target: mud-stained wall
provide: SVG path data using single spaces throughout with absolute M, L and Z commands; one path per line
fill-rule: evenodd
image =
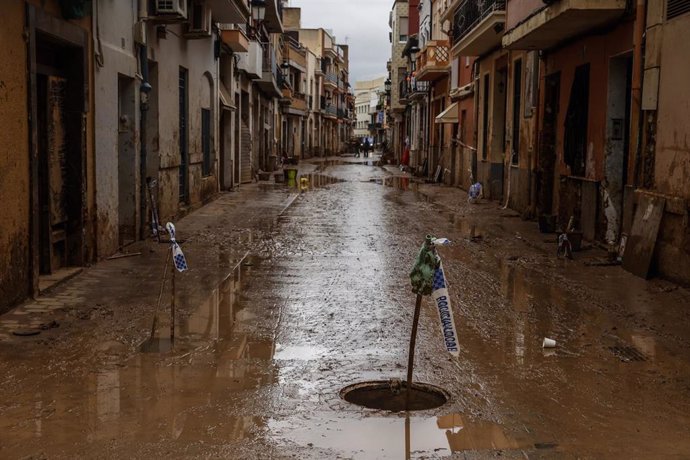
M 31 167 L 29 143 L 29 116 L 27 52 L 27 43 L 25 35 L 26 15 L 26 2 L 19 0 L 5 0 L 2 11 L 4 22 L 0 30 L 0 124 L 0 196 L 2 200 L 0 224 L 0 312 L 4 312 L 14 304 L 33 294 L 33 284 L 38 281 L 33 279 L 31 255 Z M 86 173 L 84 213 L 84 237 L 85 261 L 92 260 L 95 249 L 94 224 L 93 125 L 91 115 L 94 101 L 88 100 L 87 105 L 89 111 L 86 115 Z M 50 15 L 60 18 L 60 9 L 55 1 L 30 0 L 28 3 Z M 90 19 L 85 18 L 78 21 L 69 21 L 87 30 L 90 28 Z M 92 75 L 89 68 L 86 75 Z M 85 54 L 91 52 L 87 47 Z M 92 85 L 90 77 L 87 84 Z
M 659 192 L 684 198 L 690 201 L 690 129 L 688 125 L 688 115 L 690 108 L 690 64 L 688 58 L 688 47 L 678 45 L 690 43 L 690 15 L 686 14 L 664 23 L 661 54 L 661 65 L 656 146 L 655 182 Z
M 26 46 L 23 35 L 25 21 L 24 2 L 19 0 L 10 0 L 3 3 L 3 24 L 0 28 L 0 106 L 0 179 L 0 195 L 2 199 L 0 225 L 0 312 L 4 312 L 9 306 L 29 294 L 31 281 L 29 244 L 30 196 L 27 95 L 26 78 Z
M 468 190 L 473 180 L 477 179 L 472 172 L 474 161 L 475 165 L 478 152 L 476 152 L 477 140 L 475 128 L 475 108 L 476 88 L 475 93 L 469 94 L 458 102 L 458 119 L 459 123 L 458 132 L 458 136 L 460 141 L 459 150 L 461 153 L 461 168 L 459 186 Z M 472 83 L 473 81 L 473 73 L 475 58 L 460 56 L 458 59 L 458 80 L 455 85 L 460 88 Z
M 604 166 L 607 136 L 608 102 L 608 83 L 610 58 L 628 52 L 632 49 L 632 41 L 633 23 L 629 21 L 620 24 L 609 33 L 601 35 L 591 35 L 578 40 L 545 56 L 545 76 L 560 72 L 560 89 L 559 110 L 557 120 L 556 149 L 557 154 L 556 175 L 554 182 L 554 209 L 559 207 L 559 177 L 570 175 L 570 169 L 564 161 L 564 145 L 565 121 L 576 67 L 585 64 L 590 64 L 589 85 L 589 104 L 587 130 L 587 142 L 586 179 L 594 181 L 602 181 L 606 175 Z
M 160 167 L 159 176 L 159 213 L 162 221 L 173 219 L 180 212 L 179 185 L 180 150 L 179 141 L 179 72 L 181 66 L 188 71 L 187 81 L 188 107 L 187 119 L 188 157 L 188 177 L 189 205 L 194 207 L 209 199 L 218 189 L 217 181 L 218 137 L 218 106 L 219 102 L 217 96 L 218 62 L 215 58 L 212 38 L 188 40 L 183 37 L 182 26 L 170 24 L 165 38 L 157 38 L 154 27 L 149 29 L 150 45 L 149 58 L 157 63 L 157 81 L 151 81 L 151 85 L 156 85 L 158 89 L 158 105 L 156 109 L 159 115 L 158 126 Z M 212 129 L 211 153 L 213 160 L 212 174 L 206 177 L 202 177 L 201 108 L 211 109 Z
M 500 50 L 484 57 L 479 62 L 479 83 L 475 89 L 475 101 L 478 105 L 476 128 L 477 126 L 478 151 L 477 180 L 482 183 L 485 197 L 492 199 L 502 199 L 504 191 L 504 175 L 505 155 L 503 134 L 506 113 L 504 104 L 506 100 L 507 82 L 508 51 Z M 486 128 L 486 148 L 484 132 Z M 486 84 L 488 75 L 488 87 Z M 503 75 L 501 71 L 507 72 Z
M 118 185 L 118 135 L 121 124 L 118 111 L 119 101 L 118 76 L 134 78 L 137 71 L 137 65 L 131 27 L 136 21 L 136 10 L 130 7 L 122 8 L 120 3 L 99 1 L 94 11 L 94 18 L 99 28 L 99 34 L 96 38 L 100 43 L 94 74 L 95 78 L 94 96 L 95 100 L 96 138 L 96 164 L 95 171 L 97 182 L 98 257 L 106 257 L 114 253 L 118 248 L 119 221 L 118 210 L 120 191 Z M 139 120 L 138 104 L 135 102 L 134 118 L 125 122 L 138 130 Z M 134 87 L 134 102 L 138 101 L 138 79 L 132 83 Z M 134 131 L 135 142 L 134 149 L 138 153 L 138 131 Z M 131 189 L 131 195 L 137 198 L 136 189 Z M 134 171 L 138 171 L 138 161 Z
M 538 86 L 537 81 L 539 70 L 539 63 L 538 56 L 534 53 L 519 51 L 510 51 L 509 56 L 508 77 L 506 107 L 506 144 L 505 159 L 507 172 L 505 176 L 506 190 L 510 187 L 510 198 L 509 207 L 524 214 L 530 212 L 532 184 L 532 175 L 536 162 L 536 141 L 537 99 L 536 94 Z M 520 66 L 520 80 L 518 89 L 515 78 L 518 62 Z M 511 153 L 517 145 L 517 161 L 511 162 Z M 515 108 L 516 92 L 519 93 L 519 107 Z M 519 128 L 516 136 L 514 128 L 516 116 Z
M 662 30 L 660 60 L 661 66 L 658 99 L 658 110 L 654 172 L 656 191 L 668 196 L 679 197 L 672 209 L 664 214 L 657 246 L 658 259 L 657 264 L 659 272 L 670 279 L 690 284 L 690 229 L 688 211 L 690 196 L 690 130 L 687 119 L 690 112 L 690 68 L 686 46 L 678 45 L 690 43 L 690 14 L 685 14 L 663 23 Z M 671 208 L 667 203 L 667 211 Z

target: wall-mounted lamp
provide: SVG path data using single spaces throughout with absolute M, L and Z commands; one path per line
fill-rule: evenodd
M 263 22 L 265 18 L 266 8 L 266 0 L 251 0 L 251 4 L 252 18 L 258 23 Z

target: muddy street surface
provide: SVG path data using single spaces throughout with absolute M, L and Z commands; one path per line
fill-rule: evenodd
M 392 167 L 379 167 L 374 159 L 334 159 L 300 165 L 303 190 L 283 184 L 251 184 L 241 192 L 228 193 L 176 224 L 191 270 L 177 276 L 176 342 L 170 343 L 169 283 L 164 291 L 154 338 L 149 338 L 167 246 L 148 242 L 126 249 L 142 255 L 98 263 L 45 295 L 0 317 L 0 458 L 178 458 L 299 459 L 502 458 L 690 458 L 690 293 L 664 281 L 643 282 L 614 266 L 594 263 L 606 255 L 595 247 L 576 254 L 576 261 L 556 260 L 552 235 L 540 235 L 532 224 L 491 202 L 467 205 L 463 191 L 415 182 Z M 445 353 L 437 313 L 430 297 L 423 300 L 416 354 L 415 380 L 444 389 L 450 400 L 437 408 L 406 413 L 362 408 L 341 398 L 341 389 L 363 381 L 381 381 L 394 394 L 406 372 L 408 345 L 415 299 L 407 277 L 426 234 L 448 237 L 453 244 L 440 248 L 460 340 L 460 358 Z M 542 349 L 545 336 L 556 340 L 556 348 Z

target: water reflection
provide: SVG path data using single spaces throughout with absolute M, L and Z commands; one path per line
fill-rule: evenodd
M 125 438 L 133 442 L 159 442 L 166 439 L 203 442 L 240 440 L 266 424 L 262 417 L 231 415 L 239 397 L 245 392 L 276 383 L 278 376 L 272 360 L 275 348 L 273 340 L 258 338 L 246 330 L 239 331 L 237 326 L 243 323 L 241 312 L 253 309 L 243 297 L 251 271 L 256 269 L 260 261 L 249 258 L 218 284 L 189 316 L 181 321 L 179 338 L 172 349 L 168 337 L 157 337 L 142 344 L 142 350 L 165 353 L 140 353 L 123 362 L 113 362 L 109 353 L 117 344 L 103 345 L 104 359 L 96 365 L 96 371 L 85 375 L 65 375 L 44 381 L 40 391 L 10 406 L 3 406 L 0 421 L 0 444 L 4 456 L 24 456 L 35 438 L 49 440 L 52 446 L 69 447 L 81 442 L 93 443 Z M 24 420 L 30 423 L 17 424 L 11 421 Z M 169 327 L 162 325 L 159 330 L 167 332 Z
M 491 422 L 483 421 L 470 422 L 464 415 L 456 413 L 438 417 L 437 422 L 438 428 L 445 430 L 445 434 L 451 451 L 456 452 L 471 450 L 500 450 L 517 449 L 521 447 L 521 443 L 506 434 L 501 426 Z
M 335 177 L 317 173 L 313 173 L 309 174 L 302 174 L 299 179 L 295 184 L 301 192 L 312 190 L 319 189 L 327 186 L 332 184 L 344 182 L 344 180 L 336 178 Z
M 374 416 L 362 418 L 355 415 L 324 416 L 317 424 L 307 422 L 303 426 L 293 420 L 270 420 L 268 424 L 270 432 L 279 440 L 289 439 L 301 445 L 312 445 L 319 448 L 334 450 L 348 457 L 356 453 L 355 458 L 374 459 L 384 459 L 415 458 L 426 455 L 446 455 L 454 452 L 504 450 L 518 449 L 532 445 L 527 439 L 518 439 L 507 434 L 502 426 L 488 421 L 473 421 L 459 412 L 438 417 L 384 417 Z

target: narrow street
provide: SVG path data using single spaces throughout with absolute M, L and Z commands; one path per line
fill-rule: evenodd
M 690 291 L 664 281 L 642 281 L 616 266 L 597 266 L 607 254 L 594 246 L 577 253 L 574 261 L 556 259 L 555 237 L 538 233 L 535 225 L 487 200 L 471 206 L 461 189 L 418 183 L 392 166 L 376 167 L 374 159 L 341 158 L 300 162 L 300 173 L 310 181 L 308 191 L 264 181 L 221 196 L 175 224 L 191 270 L 177 276 L 176 342 L 170 344 L 170 282 L 165 289 L 154 339 L 148 341 L 168 246 L 139 241 L 126 250 L 140 255 L 97 263 L 33 302 L 25 303 L 0 318 L 0 458 L 240 458 L 244 459 L 525 458 L 686 458 L 690 449 Z M 429 297 L 424 299 L 416 352 L 415 381 L 434 384 L 449 392 L 450 401 L 436 409 L 399 414 L 362 408 L 342 400 L 340 390 L 359 381 L 405 379 L 414 300 L 408 275 L 426 234 L 449 238 L 453 244 L 438 249 L 444 264 L 460 342 L 460 358 L 445 353 L 437 313 Z M 545 336 L 557 340 L 555 349 L 541 349 Z M 39 335 L 17 336 L 13 332 L 38 330 Z

